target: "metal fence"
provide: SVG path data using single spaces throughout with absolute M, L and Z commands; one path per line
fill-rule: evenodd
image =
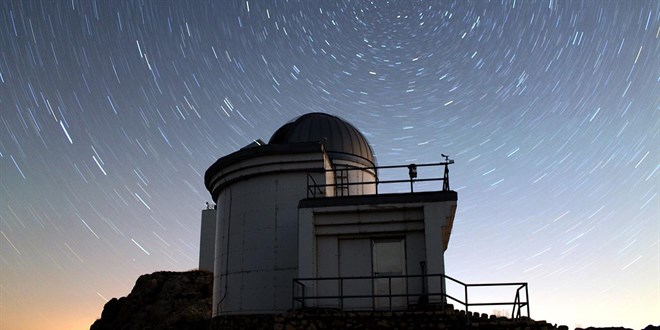
M 371 167 L 345 167 L 339 166 L 335 168 L 323 171 L 307 172 L 307 198 L 326 197 L 328 188 L 332 188 L 335 196 L 346 196 L 350 195 L 350 187 L 359 186 L 366 186 L 373 185 L 375 188 L 375 194 L 379 194 L 379 186 L 383 185 L 402 184 L 408 183 L 410 187 L 410 192 L 414 192 L 414 187 L 415 183 L 442 181 L 442 191 L 449 191 L 449 176 L 448 165 L 453 164 L 455 161 L 447 159 L 445 162 L 437 163 L 414 164 Z M 352 182 L 348 180 L 349 174 L 356 171 L 373 173 L 374 180 L 360 180 Z M 318 183 L 314 176 L 320 174 L 325 174 L 330 173 L 334 178 L 334 183 Z M 423 169 L 441 168 L 444 165 L 444 170 L 442 174 L 438 173 L 430 173 L 426 176 L 422 178 Z M 395 177 L 403 178 L 405 179 L 385 180 L 380 180 L 379 177 L 384 172 L 390 172 Z
M 425 309 L 444 308 L 448 302 L 452 301 L 465 307 L 467 323 L 470 313 L 470 307 L 483 306 L 512 306 L 511 318 L 519 319 L 523 316 L 530 317 L 529 310 L 528 287 L 527 283 L 489 283 L 467 284 L 444 274 L 425 274 L 420 275 L 355 276 L 350 277 L 300 278 L 293 279 L 293 287 L 292 300 L 294 309 L 313 307 L 336 308 L 340 310 L 365 311 L 376 311 L 383 310 L 396 311 L 416 309 Z M 513 301 L 472 302 L 469 298 L 470 288 L 488 287 L 511 288 L 513 297 Z M 407 284 L 411 281 L 420 281 L 419 290 L 393 290 L 393 281 L 403 281 Z M 447 282 L 462 287 L 463 297 L 454 296 L 447 293 Z M 326 285 L 326 293 L 320 293 L 318 289 L 322 284 Z M 381 290 L 374 289 L 379 283 Z M 361 289 L 356 291 L 356 282 Z M 327 290 L 328 286 L 336 289 Z M 386 287 L 382 284 L 387 281 Z M 356 300 L 362 303 L 356 304 Z

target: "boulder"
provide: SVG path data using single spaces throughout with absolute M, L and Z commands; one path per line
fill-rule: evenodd
M 205 271 L 190 271 L 186 272 L 158 272 L 140 276 L 131 292 L 128 296 L 117 299 L 113 298 L 105 304 L 100 318 L 91 326 L 90 330 L 130 329 L 204 329 L 209 327 L 211 318 L 212 302 L 213 273 Z

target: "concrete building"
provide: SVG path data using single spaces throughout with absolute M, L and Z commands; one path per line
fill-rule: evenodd
M 276 131 L 267 144 L 259 141 L 219 159 L 206 171 L 205 184 L 218 208 L 203 211 L 200 251 L 200 269 L 213 267 L 214 277 L 213 316 L 219 315 L 284 312 L 294 307 L 316 307 L 352 310 L 406 309 L 419 304 L 444 302 L 444 259 L 443 254 L 448 245 L 457 202 L 457 193 L 449 190 L 447 164 L 452 163 L 446 157 L 443 163 L 378 167 L 371 147 L 363 135 L 349 123 L 337 117 L 322 113 L 311 113 L 296 118 Z M 418 170 L 434 168 L 440 172 L 436 177 L 418 179 Z M 402 184 L 406 192 L 381 193 L 386 184 Z M 413 192 L 414 185 L 422 183 L 431 184 L 431 191 Z M 389 180 L 383 179 L 382 172 L 395 171 L 399 176 Z

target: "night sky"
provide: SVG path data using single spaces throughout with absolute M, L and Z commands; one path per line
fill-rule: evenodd
M 85 329 L 99 316 L 107 299 L 127 295 L 139 275 L 159 270 L 187 270 L 197 267 L 201 208 L 212 199 L 202 183 L 205 170 L 216 160 L 259 138 L 267 141 L 278 127 L 298 115 L 316 111 L 341 116 L 362 131 L 373 147 L 380 165 L 438 162 L 444 152 L 457 162 L 450 167 L 451 186 L 459 194 L 458 209 L 446 259 L 446 274 L 468 282 L 529 281 L 532 317 L 566 325 L 642 327 L 660 323 L 660 208 L 659 188 L 660 104 L 660 1 L 515 1 L 511 2 L 347 1 L 6 1 L 0 5 L 0 329 Z

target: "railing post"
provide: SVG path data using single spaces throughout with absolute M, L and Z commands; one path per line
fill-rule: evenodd
M 391 274 L 388 278 L 388 284 L 389 302 L 389 307 L 391 313 L 393 307 L 392 304 L 392 293 L 391 278 L 392 280 Z
M 441 284 L 441 288 L 442 310 L 444 311 L 446 307 L 447 301 L 447 295 L 445 285 L 446 285 L 445 280 L 444 274 L 441 274 L 440 278 Z
M 469 309 L 468 292 L 468 286 L 464 284 L 465 303 L 466 313 L 466 324 L 469 324 Z
M 375 279 L 372 275 L 370 279 L 371 281 L 371 288 L 372 296 L 371 294 L 372 300 L 372 310 L 375 310 L 376 308 L 375 304 L 376 300 L 375 294 L 376 296 L 375 289 L 375 283 L 374 281 Z
M 343 294 L 343 278 L 340 278 L 340 311 L 343 311 L 343 299 L 344 301 Z
M 296 281 L 294 278 L 292 288 L 292 309 L 296 310 Z
M 449 156 L 442 154 L 442 155 L 445 159 L 444 165 L 445 165 L 443 181 L 443 191 L 448 191 L 450 190 L 449 183 L 449 174 L 448 165 L 454 163 L 454 161 L 449 159 Z
M 520 317 L 519 295 L 519 293 L 520 287 L 517 291 L 516 289 L 516 294 L 514 299 L 512 311 L 511 316 L 511 318 L 519 319 Z M 516 317 L 516 306 L 518 306 L 518 314 Z
M 528 290 L 528 286 L 526 282 L 525 284 L 526 299 L 527 313 L 527 317 L 531 319 L 529 308 L 529 301 Z

